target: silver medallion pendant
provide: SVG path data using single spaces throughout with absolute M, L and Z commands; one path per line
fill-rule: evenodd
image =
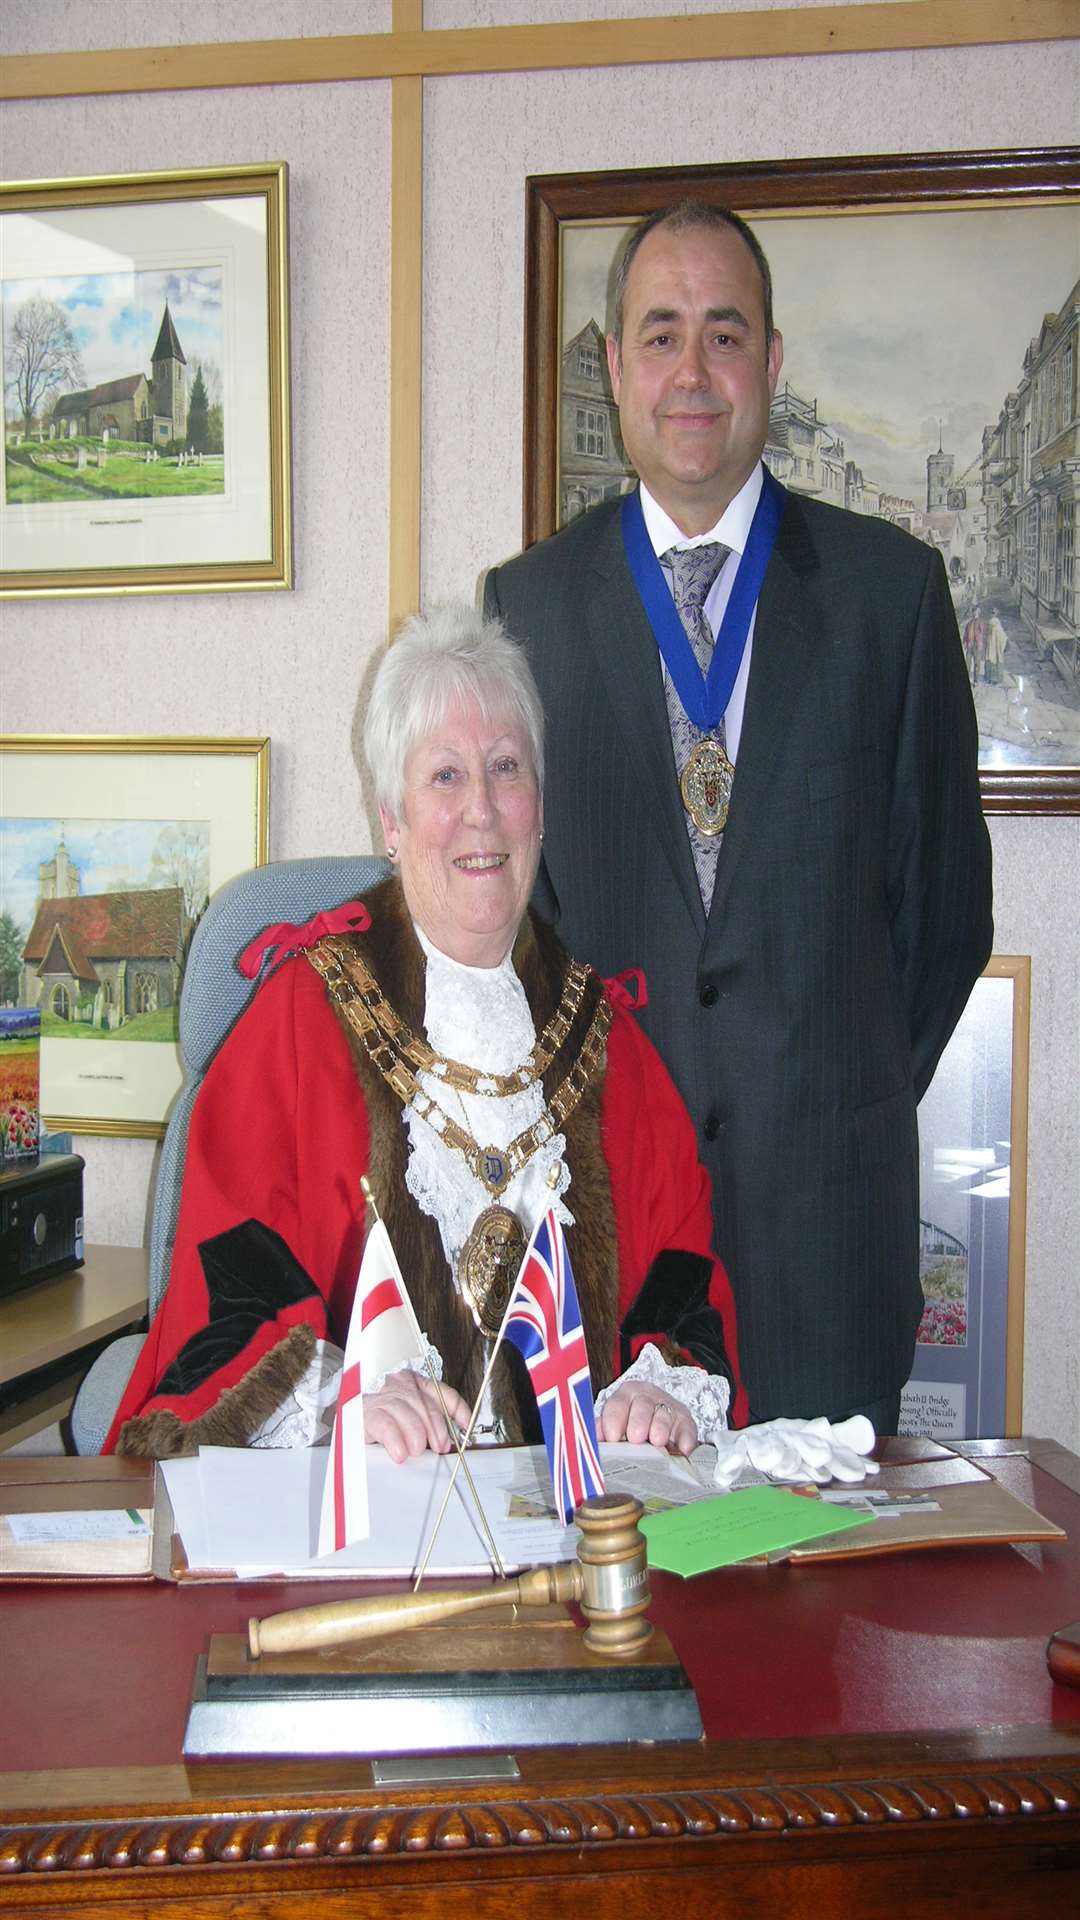
M 722 746 L 714 738 L 705 738 L 695 745 L 681 775 L 680 790 L 684 806 L 698 831 L 705 836 L 716 836 L 723 832 L 727 823 L 734 777 L 734 768 Z
M 479 1329 L 490 1338 L 497 1336 L 525 1253 L 526 1243 L 523 1228 L 513 1213 L 505 1207 L 495 1206 L 485 1209 L 478 1217 L 463 1246 L 459 1261 L 458 1278 Z

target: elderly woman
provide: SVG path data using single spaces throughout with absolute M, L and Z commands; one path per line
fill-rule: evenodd
M 362 1248 L 365 1172 L 392 1240 L 420 1324 L 441 1360 L 448 1412 L 465 1426 L 506 1295 L 535 1222 L 552 1203 L 565 1228 L 600 1406 L 600 1436 L 690 1451 L 703 1431 L 745 1422 L 730 1285 L 710 1246 L 710 1201 L 689 1118 L 660 1060 L 619 993 L 572 959 L 528 907 L 543 839 L 543 728 L 538 696 L 522 652 L 498 626 L 461 607 L 409 620 L 375 676 L 364 738 L 394 876 L 328 922 L 336 927 L 271 970 L 212 1065 L 193 1113 L 171 1280 L 105 1447 L 158 1454 L 261 1439 L 311 1361 L 314 1338 L 344 1343 Z M 434 1385 L 422 1371 L 400 1371 L 365 1397 L 365 1432 L 397 1459 L 450 1445 Z M 520 1441 L 540 1432 L 528 1380 L 515 1353 L 499 1354 L 486 1413 L 491 1436 Z

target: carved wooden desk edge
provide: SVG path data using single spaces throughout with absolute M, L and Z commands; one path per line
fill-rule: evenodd
M 970 1871 L 989 1889 L 996 1873 L 1023 1879 L 1025 1914 L 1049 1891 L 1039 1868 L 1051 1867 L 1059 1890 L 1080 1881 L 1080 1698 L 1075 1712 L 1034 1725 L 750 1740 L 715 1738 L 699 1744 L 520 1751 L 520 1782 L 379 1789 L 363 1761 L 223 1762 L 0 1774 L 0 1912 L 42 1916 L 72 1903 L 156 1915 L 161 1900 L 180 1897 L 201 1915 L 221 1900 L 294 1896 L 303 1904 L 330 1889 L 353 1888 L 349 1911 L 376 1912 L 367 1903 L 394 1888 L 444 1895 L 446 1915 L 478 1914 L 480 1881 L 514 1882 L 515 1910 L 526 1920 L 555 1882 L 591 1874 L 596 1918 L 639 1912 L 626 1890 L 672 1869 L 699 1885 L 726 1866 L 765 1869 L 769 1881 L 810 1866 L 847 1866 L 856 1877 L 900 1875 L 922 1856 L 941 1880 Z M 974 1455 L 1019 1453 L 1080 1494 L 1080 1460 L 1053 1441 L 969 1442 Z
M 213 1762 L 187 1769 L 134 1769 L 98 1783 L 105 1790 L 79 1804 L 78 1775 L 71 1777 L 71 1807 L 46 1813 L 27 1804 L 26 1816 L 0 1825 L 0 1877 L 7 1901 L 20 1881 L 157 1869 L 173 1876 L 188 1869 L 316 1866 L 399 1860 L 411 1871 L 423 1863 L 527 1853 L 557 1871 L 554 1856 L 564 1852 L 580 1866 L 582 1853 L 601 1855 L 662 1842 L 666 1850 L 709 1841 L 715 1864 L 784 1837 L 807 1865 L 826 1836 L 830 1856 L 839 1861 L 846 1841 L 860 1847 L 887 1835 L 890 1849 L 925 1846 L 927 1833 L 961 1824 L 972 1841 L 979 1829 L 1073 1840 L 1080 1849 L 1080 1713 L 1074 1725 L 989 1732 L 974 1742 L 967 1734 L 838 1737 L 834 1740 L 710 1743 L 694 1748 L 559 1750 L 521 1754 L 523 1779 L 512 1787 L 377 1790 L 364 1763 L 245 1766 Z M 140 1771 L 158 1775 L 159 1792 L 138 1807 L 130 1797 Z M 35 1778 L 29 1776 L 19 1797 L 32 1801 Z M 609 1782 L 602 1790 L 583 1785 L 586 1776 Z M 64 1774 L 47 1775 L 54 1794 Z M 110 1806 L 109 1785 L 121 1790 Z

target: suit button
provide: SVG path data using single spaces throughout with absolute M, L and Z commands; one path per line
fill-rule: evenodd
M 715 1005 L 720 997 L 717 987 L 711 981 L 701 987 L 699 994 L 700 1003 L 702 1007 L 709 1008 Z
M 705 1139 L 710 1142 L 714 1141 L 718 1136 L 721 1130 L 721 1122 L 717 1115 L 711 1114 L 705 1118 L 702 1131 Z

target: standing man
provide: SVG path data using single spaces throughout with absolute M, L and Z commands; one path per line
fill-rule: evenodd
M 772 321 L 770 271 L 757 239 L 736 215 L 688 202 L 637 227 L 620 265 L 608 359 L 625 447 L 642 483 L 488 576 L 484 605 L 527 643 L 548 721 L 545 863 L 550 907 L 570 948 L 608 974 L 637 965 L 647 976 L 644 1021 L 693 1115 L 714 1190 L 716 1242 L 733 1282 L 752 1419 L 867 1411 L 880 1431 L 893 1431 L 919 1319 L 917 1104 L 992 946 L 990 852 L 977 786 L 977 728 L 941 556 L 882 520 L 854 516 L 780 489 L 760 461 L 783 348 Z

